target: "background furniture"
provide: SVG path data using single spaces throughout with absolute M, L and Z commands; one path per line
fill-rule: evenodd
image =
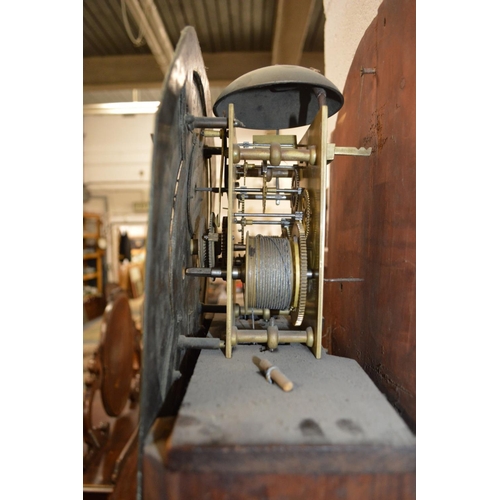
M 103 265 L 102 261 L 103 257 L 102 250 L 98 247 L 98 242 L 101 235 L 101 218 L 98 214 L 88 213 L 83 213 L 83 289 L 84 317 L 90 320 L 102 315 L 105 305 L 105 299 L 103 291 Z

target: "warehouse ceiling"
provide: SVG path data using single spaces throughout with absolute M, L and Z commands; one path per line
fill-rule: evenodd
M 83 0 L 83 94 L 84 105 L 108 102 L 151 101 L 160 100 L 160 88 L 182 30 L 187 24 L 196 28 L 212 91 L 212 97 L 236 78 L 254 69 L 273 64 L 295 64 L 324 71 L 323 43 L 324 25 L 323 0 Z

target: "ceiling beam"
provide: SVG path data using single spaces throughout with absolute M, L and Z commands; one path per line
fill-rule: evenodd
M 124 56 L 90 57 L 83 59 L 83 90 L 107 90 L 129 88 L 143 88 L 148 87 L 153 88 L 162 86 L 163 74 L 156 61 L 154 55 L 128 55 Z
M 163 75 L 153 55 L 130 55 L 124 56 L 89 57 L 83 59 L 83 90 L 103 90 L 141 88 L 161 88 L 163 81 Z M 224 87 L 240 76 L 248 72 L 261 67 L 270 65 L 272 60 L 272 53 L 267 51 L 260 52 L 229 52 L 207 53 L 203 55 L 205 65 L 208 78 L 212 86 Z M 324 73 L 324 61 L 323 52 L 303 52 L 299 62 L 300 66 L 311 67 Z
M 300 65 L 304 45 L 311 20 L 314 7 L 314 0 L 278 0 L 274 30 L 273 46 L 272 51 L 272 64 L 281 64 Z

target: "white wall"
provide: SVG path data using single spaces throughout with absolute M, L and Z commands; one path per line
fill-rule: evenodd
M 355 54 L 359 44 L 366 30 L 376 15 L 382 0 L 323 0 L 323 4 L 325 16 L 324 47 L 325 69 L 325 76 L 343 93 L 347 77 Z M 338 113 L 328 119 L 328 140 L 330 140 L 331 134 L 335 129 Z M 330 177 L 327 176 L 327 200 L 329 197 Z M 327 231 L 329 226 L 329 211 L 327 206 Z M 339 146 L 351 146 L 358 147 L 361 145 L 351 144 L 342 144 Z M 325 247 L 326 255 L 329 247 Z
M 324 39 L 325 69 L 325 76 L 329 79 L 343 92 L 347 76 L 360 41 L 369 25 L 375 17 L 382 0 L 323 0 L 324 11 L 326 16 Z M 329 119 L 329 134 L 334 130 L 337 114 Z
M 153 144 L 151 136 L 154 130 L 155 114 L 139 114 L 137 115 L 96 115 L 84 116 L 83 127 L 84 136 L 83 143 L 83 181 L 91 194 L 90 200 L 84 204 L 83 210 L 101 214 L 104 222 L 103 231 L 108 243 L 107 256 L 107 276 L 109 281 L 118 281 L 118 237 L 120 230 L 144 233 L 147 222 L 147 213 L 134 213 L 134 202 L 147 202 L 149 197 Z
M 109 181 L 113 182 L 132 181 L 138 182 L 149 181 L 150 177 L 150 162 L 153 144 L 151 138 L 154 128 L 154 114 L 140 114 L 138 115 L 92 115 L 84 117 L 84 182 L 88 184 L 97 181 Z

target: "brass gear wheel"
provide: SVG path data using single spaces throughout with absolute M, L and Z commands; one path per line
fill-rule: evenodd
M 223 267 L 226 267 L 227 263 L 227 257 L 228 235 L 228 220 L 227 216 L 224 216 L 222 220 L 222 224 L 221 245 L 221 263 Z
M 299 204 L 301 210 L 303 214 L 303 222 L 302 220 L 306 239 L 309 235 L 311 224 L 311 219 L 312 215 L 310 195 L 307 189 L 303 189 L 300 198 Z
M 215 267 L 216 263 L 216 259 L 215 236 L 217 232 L 216 218 L 214 213 L 211 213 L 208 231 L 208 238 L 207 242 L 208 250 L 208 267 L 211 268 Z
M 307 291 L 307 248 L 305 231 L 302 222 L 296 222 L 291 229 L 291 240 L 294 263 L 294 274 L 295 278 L 294 282 L 293 305 L 293 309 L 291 313 L 291 318 L 294 326 L 300 326 L 303 322 L 306 307 Z
M 204 229 L 201 235 L 198 239 L 198 267 L 206 267 L 208 262 L 208 255 L 207 242 L 205 236 L 208 231 L 206 221 L 204 216 L 200 224 Z
M 293 193 L 290 198 L 291 209 L 292 213 L 294 213 L 298 210 L 299 206 L 299 195 L 295 193 Z M 299 173 L 298 169 L 294 169 L 293 174 L 292 181 L 291 185 L 292 189 L 298 189 L 300 186 L 300 182 Z

